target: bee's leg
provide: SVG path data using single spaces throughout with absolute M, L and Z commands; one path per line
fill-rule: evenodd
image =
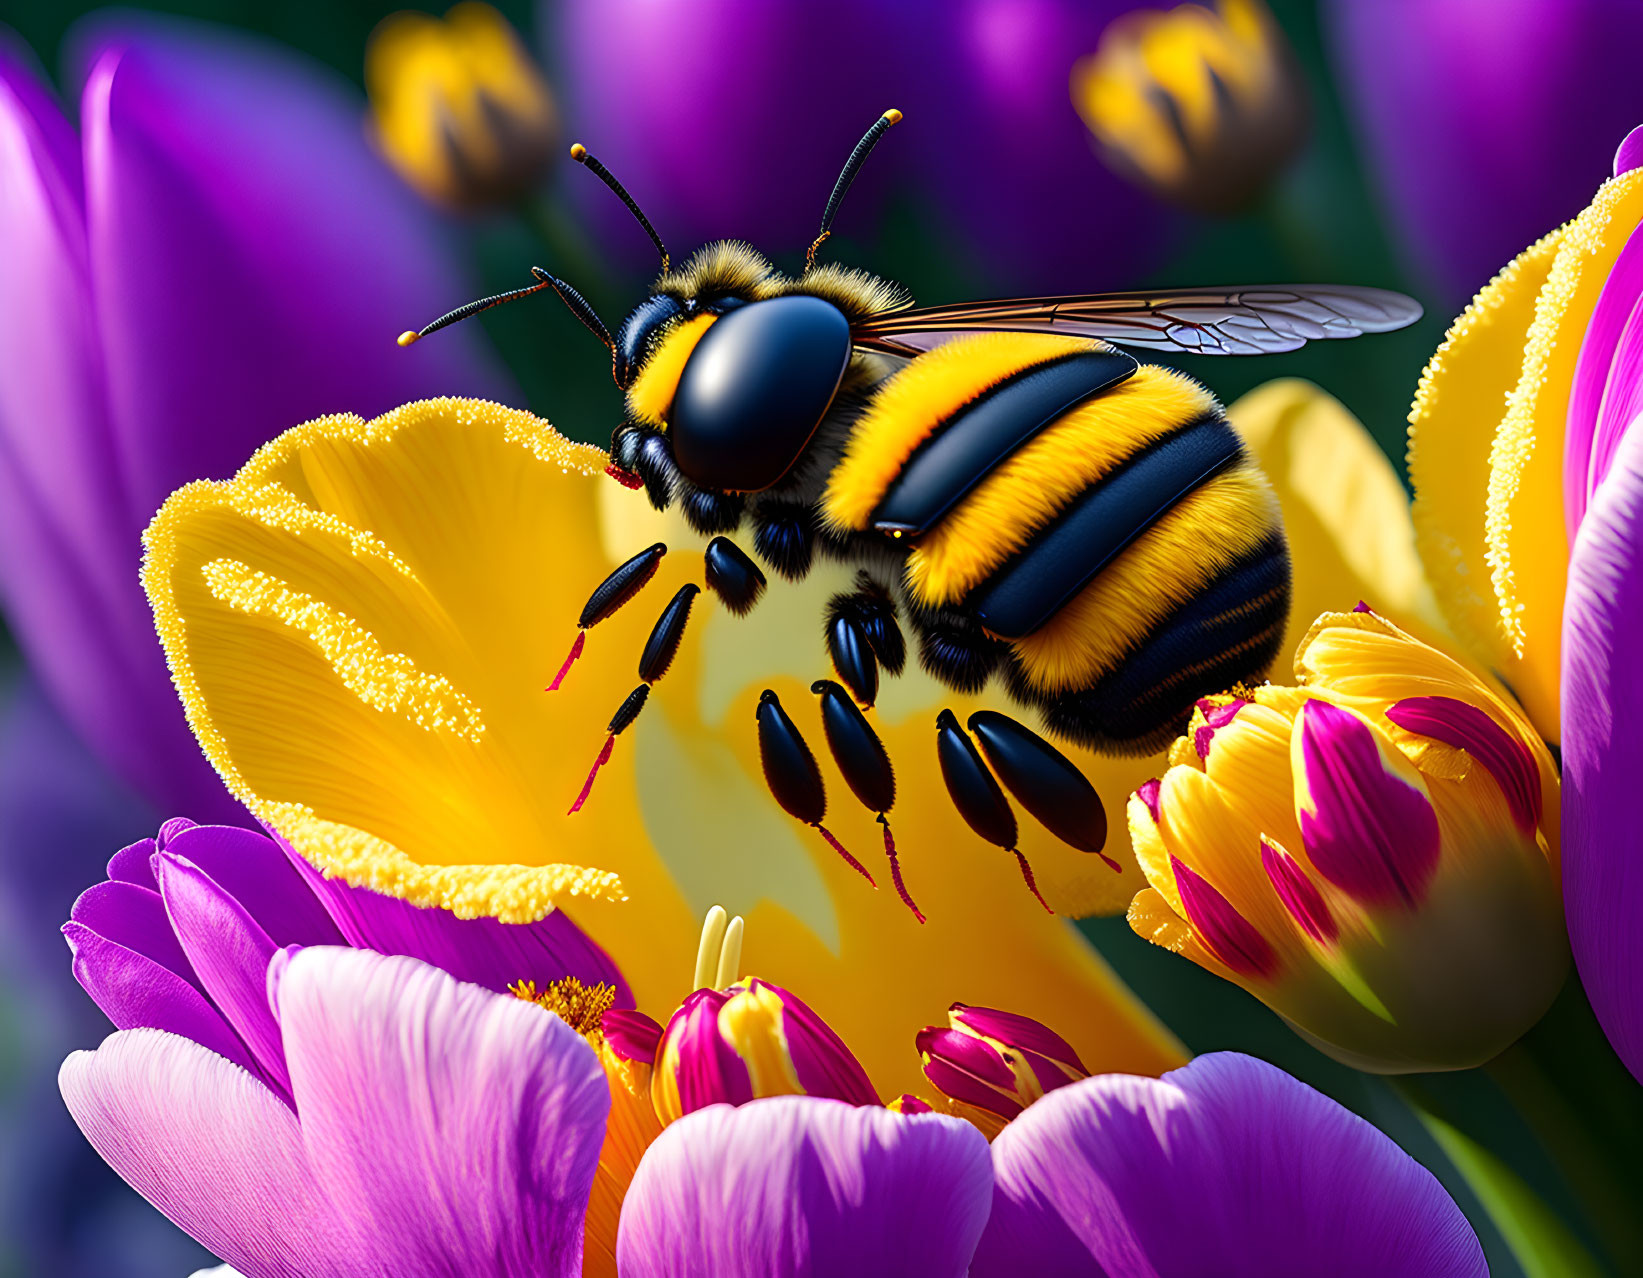
M 751 512 L 755 528 L 755 550 L 763 561 L 780 575 L 791 580 L 801 580 L 808 574 L 814 558 L 816 535 L 815 514 L 808 504 L 790 499 L 767 499 L 756 503 Z
M 904 903 L 921 924 L 926 921 L 905 885 L 887 814 L 896 800 L 896 782 L 887 751 L 862 712 L 842 686 L 830 680 L 817 680 L 811 690 L 820 696 L 824 730 L 831 751 L 847 783 L 860 802 L 874 813 L 883 830 L 884 845 L 894 885 Z
M 892 675 L 899 675 L 905 666 L 906 646 L 899 624 L 897 609 L 887 590 L 864 570 L 857 573 L 855 591 L 834 595 L 829 601 L 826 614 L 826 642 L 833 665 L 858 702 L 870 709 L 876 699 L 879 664 Z
M 765 576 L 749 556 L 725 536 L 717 536 L 710 542 L 704 553 L 706 584 L 728 609 L 737 616 L 746 615 L 757 603 L 767 585 Z
M 826 813 L 826 794 L 822 776 L 812 753 L 773 690 L 765 689 L 761 696 L 756 713 L 761 762 L 768 787 L 780 806 L 796 819 L 815 829 L 842 859 L 877 888 L 872 875 L 838 840 L 822 823 Z
M 676 491 L 685 520 L 694 531 L 707 536 L 733 532 L 740 526 L 745 512 L 745 500 L 741 495 L 700 488 L 681 478 L 676 486 Z
M 978 836 L 1015 856 L 1026 885 L 1047 912 L 1054 913 L 1039 891 L 1030 865 L 1017 846 L 1018 827 L 1014 812 L 979 752 L 950 709 L 944 709 L 937 719 L 939 763 L 952 801 L 966 822 Z
M 681 587 L 663 610 L 648 637 L 640 658 L 638 672 L 641 682 L 622 703 L 608 726 L 606 740 L 568 814 L 573 815 L 586 803 L 598 773 L 612 756 L 615 738 L 634 722 L 646 703 L 650 689 L 669 669 L 679 649 L 695 598 L 701 589 L 692 583 Z
M 988 634 L 970 614 L 960 608 L 909 610 L 909 619 L 919 640 L 920 664 L 927 673 L 954 691 L 968 693 L 979 692 L 1008 654 L 1008 645 Z
M 674 460 L 670 441 L 664 433 L 648 426 L 623 425 L 614 433 L 612 444 L 612 463 L 625 472 L 638 475 L 653 507 L 659 511 L 666 511 L 685 482 Z
M 615 612 L 632 599 L 652 579 L 667 549 L 665 543 L 656 543 L 618 566 L 592 592 L 578 619 L 578 634 L 563 664 L 546 691 L 557 691 L 584 648 L 586 631 Z

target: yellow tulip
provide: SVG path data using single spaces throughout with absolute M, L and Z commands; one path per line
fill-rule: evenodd
M 1250 202 L 1280 170 L 1304 140 L 1309 113 L 1306 92 L 1293 55 L 1278 26 L 1260 0 L 1220 0 L 1215 9 L 1188 3 L 1167 11 L 1138 10 L 1115 21 L 1104 32 L 1097 52 L 1074 66 L 1071 95 L 1110 166 L 1171 202 L 1199 211 L 1232 212 Z
M 1265 1002 L 1322 1050 L 1360 1069 L 1388 1072 L 1469 1068 L 1496 1056 L 1540 1018 L 1561 987 L 1569 964 L 1558 882 L 1558 773 L 1546 747 L 1515 705 L 1467 668 L 1367 610 L 1321 617 L 1296 652 L 1294 688 L 1269 684 L 1201 702 L 1188 733 L 1171 747 L 1171 767 L 1131 798 L 1128 813 L 1134 845 L 1151 885 L 1131 906 L 1134 930 L 1238 984 Z
M 529 193 L 542 181 L 560 144 L 557 114 L 547 84 L 512 26 L 491 6 L 468 0 L 452 8 L 443 20 L 415 12 L 395 13 L 378 25 L 366 48 L 365 75 L 377 137 L 386 157 L 410 184 L 432 201 L 461 210 L 506 205 Z
M 1451 629 L 1472 655 L 1509 684 L 1543 738 L 1558 742 L 1561 624 L 1569 544 L 1565 517 L 1564 436 L 1582 343 L 1615 263 L 1643 217 L 1643 170 L 1632 170 L 1605 182 L 1582 215 L 1527 249 L 1482 290 L 1455 323 L 1424 372 L 1410 415 L 1409 460 L 1420 552 Z

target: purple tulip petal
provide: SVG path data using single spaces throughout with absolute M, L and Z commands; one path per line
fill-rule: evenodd
M 221 1015 L 192 984 L 148 957 L 105 938 L 72 920 L 61 928 L 73 954 L 72 973 L 106 1016 L 120 1029 L 153 1028 L 186 1037 L 247 1070 L 256 1071 L 249 1053 Z
M 738 1107 L 714 1106 L 671 1124 L 645 1154 L 623 1206 L 616 1255 L 622 1278 L 794 1278 L 812 1275 L 849 1275 L 853 1278 L 962 1278 L 988 1213 L 991 1178 L 986 1140 L 968 1123 L 933 1114 L 899 1114 L 812 1097 L 776 1097 Z
M 1357 715 L 1325 701 L 1308 700 L 1299 716 L 1299 762 L 1304 773 L 1306 796 L 1298 814 L 1307 857 L 1324 877 L 1366 905 L 1402 904 L 1411 908 L 1421 900 L 1440 859 L 1440 837 L 1436 814 L 1426 796 L 1405 779 L 1389 771 L 1372 729 Z
M 266 1077 L 283 1098 L 290 1099 L 291 1085 L 284 1058 L 280 1028 L 270 1008 L 267 990 L 267 968 L 278 946 L 237 901 L 195 864 L 171 850 L 156 854 L 156 871 L 165 907 L 175 932 L 210 997 L 254 1055 Z
M 1525 745 L 1502 728 L 1485 710 L 1457 699 L 1440 696 L 1406 698 L 1387 709 L 1387 718 L 1402 728 L 1464 750 L 1485 767 L 1501 789 L 1519 829 L 1531 840 L 1541 820 L 1543 803 L 1540 773 L 1535 757 Z
M 277 984 L 278 1012 L 303 1131 L 323 1191 L 370 1226 L 375 1246 L 370 1273 L 580 1278 L 583 1223 L 610 1105 L 605 1075 L 594 1052 L 562 1020 L 529 1003 L 471 986 L 416 960 L 345 949 L 307 948 L 290 958 Z
M 1633 426 L 1621 444 L 1608 477 L 1594 497 L 1571 553 L 1563 632 L 1562 726 L 1563 734 L 1563 877 L 1567 918 L 1574 957 L 1591 1003 L 1612 1045 L 1634 1075 L 1643 1081 L 1643 934 L 1636 924 L 1643 907 L 1643 858 L 1638 855 L 1637 784 L 1643 773 L 1643 743 L 1637 727 L 1643 719 L 1643 512 L 1643 428 Z
M 124 882 L 109 881 L 96 884 L 81 894 L 71 909 L 70 920 L 116 945 L 150 959 L 173 973 L 204 993 L 204 987 L 178 942 L 159 891 Z
M 191 861 L 244 909 L 277 945 L 341 945 L 348 942 L 308 883 L 276 842 L 256 831 L 230 826 L 192 826 L 176 831 L 166 843 L 166 850 Z
M 158 891 L 158 884 L 149 861 L 158 847 L 156 839 L 147 838 L 123 847 L 108 861 L 106 871 L 110 880 L 130 883 Z
M 1269 943 L 1216 888 L 1173 855 L 1171 863 L 1178 890 L 1189 921 L 1201 939 L 1218 959 L 1233 971 L 1247 976 L 1270 977 L 1277 972 L 1279 958 Z
M 1616 151 L 1613 164 L 1613 176 L 1619 176 L 1636 168 L 1643 164 L 1643 124 L 1629 131 Z
M 1502 21 L 1499 6 L 1476 0 L 1328 0 L 1321 15 L 1347 101 L 1399 230 L 1413 252 L 1422 279 L 1432 281 L 1457 307 L 1518 252 L 1580 211 L 1609 172 L 1615 141 L 1638 123 L 1639 100 L 1634 88 L 1636 50 L 1643 42 L 1643 7 L 1604 0 L 1514 0 L 1509 21 Z
M 89 1141 L 114 1169 L 162 1212 L 242 1273 L 260 1278 L 352 1278 L 379 1271 L 375 1257 L 352 1237 L 334 1201 L 320 1191 L 311 1173 L 296 1116 L 249 1074 L 187 1039 L 150 1030 L 114 1033 L 94 1052 L 74 1052 L 63 1064 L 58 1080 L 65 1103 Z
M 1581 341 L 1567 405 L 1563 473 L 1566 531 L 1572 543 L 1590 496 L 1606 473 L 1618 435 L 1638 411 L 1636 331 L 1638 309 L 1643 300 L 1643 228 L 1633 230 L 1608 274 Z
M 998 1278 L 1026 1274 L 1101 1274 L 1116 1278 L 1213 1273 L 1218 1278 L 1487 1278 L 1482 1250 L 1466 1219 L 1433 1177 L 1374 1127 L 1271 1065 L 1239 1054 L 1217 1052 L 1157 1079 L 1118 1075 L 1095 1077 L 1051 1092 L 1008 1126 L 991 1146 L 996 1180 L 991 1216 L 971 1269 L 973 1278 Z
M 617 992 L 615 1007 L 634 1008 L 632 992 L 611 958 L 560 909 L 534 924 L 505 924 L 489 918 L 459 919 L 450 911 L 412 906 L 400 900 L 321 875 L 275 833 L 290 862 L 321 901 L 350 946 L 417 958 L 450 972 L 456 978 L 501 993 L 520 980 L 532 980 L 539 988 L 568 976 L 613 986 Z

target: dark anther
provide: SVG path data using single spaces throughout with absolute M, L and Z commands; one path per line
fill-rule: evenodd
M 760 557 L 779 574 L 790 579 L 800 579 L 808 572 L 813 559 L 815 534 L 812 515 L 807 507 L 796 504 L 763 503 L 758 507 L 755 548 Z
M 898 611 L 887 590 L 863 569 L 857 573 L 854 591 L 833 596 L 828 602 L 827 619 L 829 623 L 841 616 L 851 617 L 860 626 L 880 663 L 893 676 L 900 675 L 905 666 L 906 644 L 898 622 Z
M 678 651 L 694 600 L 701 588 L 692 583 L 680 587 L 655 624 L 643 649 L 639 664 L 639 677 L 648 684 L 659 680 L 669 669 Z
M 644 482 L 647 496 L 655 509 L 665 511 L 670 505 L 682 477 L 674 461 L 668 441 L 661 433 L 652 431 L 644 434 L 639 445 L 634 467 Z
M 828 652 L 836 671 L 858 701 L 869 708 L 875 703 L 879 683 L 877 661 L 863 628 L 849 616 L 838 616 L 827 625 L 826 636 Z
M 872 883 L 872 876 L 833 836 L 822 823 L 826 813 L 826 797 L 823 779 L 813 754 L 772 689 L 766 689 L 761 695 L 756 714 L 761 761 L 768 787 L 780 806 L 798 821 L 816 828 L 843 859 Z
M 1053 913 L 1039 892 L 1026 859 L 1017 849 L 1018 827 L 1014 813 L 996 780 L 951 710 L 945 708 L 938 717 L 938 757 L 943 777 L 954 805 L 966 822 L 979 837 L 1013 854 L 1031 891 L 1047 911 Z
M 734 543 L 725 537 L 719 536 L 709 543 L 704 554 L 706 582 L 708 586 L 731 612 L 739 616 L 747 614 L 755 605 L 766 587 L 766 579 L 754 561 Z
M 1120 864 L 1101 852 L 1107 836 L 1107 818 L 1099 796 L 1079 768 L 1049 742 L 1016 720 L 998 712 L 985 710 L 972 714 L 968 723 L 993 771 L 1022 806 L 1060 840 L 1081 851 L 1098 854 L 1116 872 L 1122 871 Z
M 584 607 L 578 621 L 579 632 L 566 658 L 546 691 L 557 691 L 584 649 L 587 629 L 608 617 L 633 598 L 654 575 L 666 550 L 666 545 L 658 542 L 622 564 L 597 586 Z
M 735 531 L 741 523 L 744 513 L 745 502 L 740 494 L 711 491 L 685 484 L 681 496 L 681 508 L 686 521 L 693 530 L 704 535 L 710 535 Z

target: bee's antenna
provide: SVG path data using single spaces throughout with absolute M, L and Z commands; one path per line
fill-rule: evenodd
M 556 278 L 542 268 L 532 266 L 532 272 L 537 280 L 535 284 L 477 300 L 464 305 L 435 320 L 420 330 L 408 330 L 397 338 L 399 346 L 407 347 L 427 335 L 499 305 L 533 294 L 547 288 L 552 288 L 576 318 L 585 326 L 609 349 L 614 350 L 614 344 L 606 327 L 583 296 L 569 284 Z
M 624 203 L 643 227 L 659 253 L 661 262 L 661 273 L 667 274 L 670 264 L 670 256 L 659 234 L 634 199 L 610 171 L 580 143 L 575 143 L 570 150 L 572 158 L 589 169 L 607 185 Z
M 805 273 L 814 268 L 816 253 L 820 247 L 831 235 L 831 225 L 844 196 L 870 153 L 888 129 L 901 121 L 903 117 L 901 110 L 889 109 L 875 121 L 851 153 L 833 188 L 823 215 L 819 234 L 807 251 Z

